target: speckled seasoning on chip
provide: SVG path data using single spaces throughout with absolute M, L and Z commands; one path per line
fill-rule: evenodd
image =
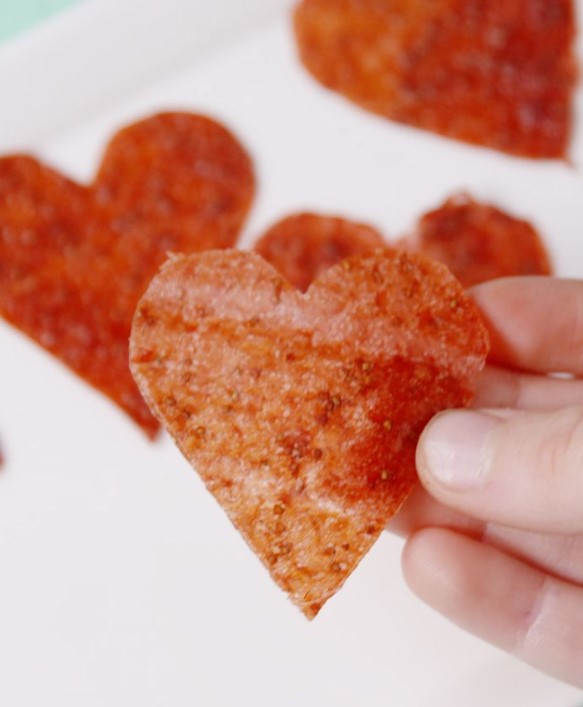
M 255 191 L 251 160 L 231 132 L 207 117 L 183 113 L 165 113 L 143 120 L 120 131 L 107 147 L 99 173 L 90 187 L 78 185 L 29 156 L 19 155 L 0 158 L 0 315 L 34 339 L 116 403 L 152 437 L 158 429 L 131 376 L 128 364 L 128 342 L 132 318 L 137 302 L 169 251 L 191 252 L 234 245 Z
M 577 74 L 574 51 L 575 13 L 572 0 L 351 0 L 301 0 L 295 14 L 295 29 L 300 57 L 307 69 L 325 86 L 340 93 L 365 108 L 393 120 L 467 142 L 530 158 L 566 158 L 572 129 L 572 100 Z
M 350 256 L 370 253 L 376 249 L 385 247 L 384 239 L 379 232 L 370 226 L 339 217 L 321 215 L 312 213 L 297 213 L 284 218 L 269 229 L 255 244 L 254 250 L 275 267 L 289 282 L 302 291 L 306 291 L 308 287 L 315 278 L 331 266 Z
M 324 603 L 340 588 L 407 497 L 416 482 L 414 458 L 416 442 L 425 424 L 440 409 L 466 405 L 471 400 L 474 379 L 482 368 L 488 348 L 487 335 L 474 304 L 444 266 L 417 255 L 387 250 L 345 260 L 325 272 L 303 295 L 256 253 L 216 251 L 171 259 L 151 283 L 135 314 L 130 346 L 131 369 L 145 399 L 273 577 L 309 619 L 315 616 Z
M 552 271 L 550 259 L 542 239 L 533 226 L 526 221 L 514 217 L 493 206 L 476 202 L 468 195 L 460 194 L 450 198 L 441 206 L 423 216 L 413 234 L 397 244 L 410 250 L 421 252 L 445 264 L 463 285 L 467 287 L 500 277 L 531 275 L 549 275 Z

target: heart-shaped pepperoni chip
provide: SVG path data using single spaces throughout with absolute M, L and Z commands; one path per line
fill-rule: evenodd
M 572 128 L 571 106 L 577 73 L 573 47 L 575 35 L 575 11 L 571 0 L 301 0 L 295 15 L 295 27 L 301 60 L 312 74 L 325 86 L 338 92 L 367 109 L 397 121 L 471 143 L 533 158 L 565 158 Z
M 466 287 L 500 277 L 531 275 L 549 275 L 552 271 L 549 254 L 540 235 L 532 225 L 493 206 L 477 202 L 464 193 L 451 196 L 442 206 L 424 215 L 413 233 L 397 241 L 392 245 L 413 252 L 420 252 L 445 264 L 459 281 Z M 346 219 L 311 213 L 291 215 L 274 225 L 257 241 L 254 250 L 275 267 L 292 285 L 305 292 L 313 280 L 331 266 L 353 255 L 370 253 L 379 248 L 388 247 L 380 233 L 371 227 Z
M 255 244 L 254 250 L 275 267 L 289 282 L 302 291 L 306 291 L 313 280 L 330 267 L 349 257 L 369 253 L 386 245 L 380 233 L 370 226 L 338 217 L 320 215 L 312 213 L 300 213 L 288 216 L 271 227 Z
M 150 285 L 135 314 L 130 347 L 131 369 L 147 402 L 276 581 L 309 618 L 314 617 L 324 603 L 339 589 L 404 501 L 416 482 L 414 455 L 419 432 L 437 411 L 469 403 L 475 377 L 483 366 L 488 347 L 488 338 L 475 306 L 445 267 L 420 256 L 386 250 L 346 260 L 327 271 L 302 295 L 256 253 L 217 251 L 171 259 Z
M 254 194 L 254 178 L 250 158 L 230 132 L 209 118 L 190 114 L 162 113 L 121 130 L 108 146 L 100 170 L 92 186 L 84 187 L 72 182 L 31 157 L 20 155 L 0 158 L 0 315 L 38 342 L 125 410 L 152 437 L 158 428 L 129 373 L 128 342 L 135 306 L 169 251 L 191 252 L 234 245 Z
M 415 232 L 397 244 L 410 250 L 421 252 L 445 264 L 462 284 L 467 287 L 500 277 L 531 275 L 549 275 L 552 271 L 550 259 L 540 235 L 530 223 L 512 216 L 493 206 L 476 202 L 466 194 L 459 194 L 448 199 L 441 207 L 424 215 L 420 220 Z

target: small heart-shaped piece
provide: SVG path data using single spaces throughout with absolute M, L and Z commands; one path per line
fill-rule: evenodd
M 566 158 L 572 125 L 572 100 L 577 74 L 574 52 L 575 14 L 572 0 L 301 0 L 295 15 L 295 28 L 302 62 L 323 85 L 340 93 L 369 110 L 394 120 L 466 142 L 532 158 Z
M 0 159 L 0 315 L 38 342 L 121 407 L 152 437 L 158 428 L 129 373 L 128 340 L 136 304 L 169 251 L 191 252 L 234 245 L 254 194 L 254 178 L 250 158 L 232 134 L 210 118 L 184 113 L 166 113 L 151 117 L 121 130 L 108 145 L 100 170 L 92 186 L 85 187 L 72 182 L 31 157 L 20 155 Z
M 385 250 L 343 261 L 323 274 L 303 295 L 254 252 L 218 251 L 171 259 L 151 283 L 136 312 L 130 346 L 131 368 L 145 399 L 273 577 L 309 618 L 339 589 L 407 497 L 415 483 L 415 445 L 424 426 L 438 410 L 468 404 L 474 380 L 484 363 L 489 341 L 476 307 L 445 267 L 419 256 Z
M 450 198 L 442 206 L 422 216 L 413 234 L 401 240 L 397 245 L 416 252 L 420 252 L 445 264 L 466 288 L 495 278 L 531 275 L 550 275 L 552 271 L 550 259 L 540 235 L 530 223 L 512 216 L 491 205 L 478 203 L 466 194 L 459 194 Z
M 301 213 L 288 216 L 271 227 L 255 244 L 254 250 L 270 263 L 292 284 L 305 293 L 312 281 L 331 266 L 349 257 L 369 253 L 386 245 L 380 233 L 370 226 L 341 218 L 310 213 Z
M 466 287 L 500 277 L 531 275 L 549 275 L 552 271 L 550 260 L 541 236 L 531 224 L 490 205 L 477 202 L 468 195 L 463 193 L 452 196 L 441 206 L 423 216 L 412 234 L 395 242 L 392 246 L 412 252 L 419 252 L 446 265 L 457 279 Z M 254 250 L 275 267 L 289 282 L 302 291 L 306 291 L 313 280 L 331 266 L 350 256 L 370 253 L 379 248 L 388 246 L 379 232 L 369 226 L 345 219 L 310 213 L 289 216 L 273 226 L 257 241 Z

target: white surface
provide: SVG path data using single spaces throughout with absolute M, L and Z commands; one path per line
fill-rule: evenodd
M 110 104 L 138 86 L 155 81 L 180 64 L 190 63 L 238 37 L 241 33 L 265 24 L 290 5 L 290 0 L 139 0 L 85 0 L 27 34 L 20 35 L 1 48 L 0 55 L 2 113 L 0 120 L 0 149 L 5 150 L 18 145 L 25 147 L 33 140 L 37 140 L 87 117 L 106 104 Z M 19 0 L 0 0 L 4 2 L 19 2 Z
M 456 629 L 410 596 L 399 574 L 400 541 L 385 535 L 342 590 L 311 625 L 286 601 L 167 438 L 152 446 L 120 412 L 8 326 L 0 324 L 0 433 L 9 463 L 0 476 L 0 704 L 12 707 L 234 706 L 401 707 L 575 707 L 581 693 L 545 677 Z M 105 140 L 124 123 L 161 109 L 184 108 L 212 114 L 233 127 L 255 159 L 260 182 L 258 198 L 244 238 L 248 244 L 274 219 L 300 207 L 340 213 L 374 223 L 391 235 L 399 235 L 424 210 L 460 187 L 529 217 L 547 234 L 560 274 L 582 276 L 583 179 L 578 168 L 508 158 L 388 124 L 362 112 L 319 88 L 297 66 L 286 21 L 282 21 L 201 63 L 196 47 L 191 60 L 121 100 L 127 75 L 144 76 L 144 65 L 128 50 L 129 65 L 119 85 L 108 54 L 103 56 L 111 84 L 91 116 L 76 109 L 85 101 L 90 105 L 94 93 L 86 81 L 78 83 L 75 105 L 50 119 L 51 130 L 40 113 L 28 113 L 29 99 L 21 101 L 19 111 L 0 116 L 3 150 L 25 145 L 80 180 L 91 177 Z M 33 68 L 42 58 L 44 75 L 52 74 L 47 46 L 71 36 L 70 21 L 46 31 L 37 56 L 34 42 L 0 55 L 0 69 L 19 52 Z M 75 40 L 90 54 L 103 41 L 91 31 L 94 8 L 74 15 Z M 163 53 L 154 25 L 142 38 Z M 578 138 L 573 155 L 575 165 L 583 165 L 583 144 Z M 34 93 L 40 80 L 32 68 L 27 90 Z M 128 18 L 118 2 L 112 17 Z

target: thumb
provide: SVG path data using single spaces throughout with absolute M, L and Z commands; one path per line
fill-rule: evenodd
M 516 411 L 512 410 L 451 411 L 440 414 L 431 421 L 422 435 L 417 448 L 417 463 L 420 479 L 428 491 L 441 502 L 459 511 L 481 519 L 528 530 L 571 533 L 583 531 L 583 406 L 574 406 L 551 412 Z

